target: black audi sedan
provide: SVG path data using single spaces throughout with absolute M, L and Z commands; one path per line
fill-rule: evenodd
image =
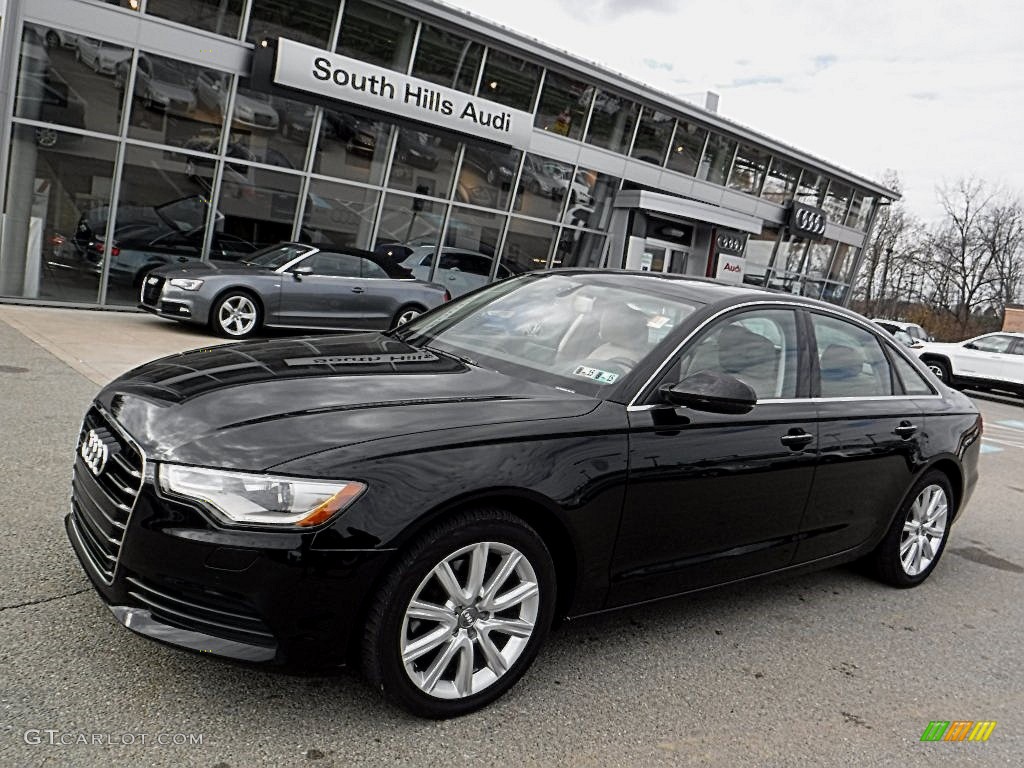
M 419 716 L 448 717 L 474 711 L 509 690 L 532 662 L 554 621 L 749 579 L 860 560 L 885 583 L 912 588 L 930 576 L 975 485 L 983 422 L 969 399 L 943 385 L 885 331 L 848 310 L 807 299 L 693 279 L 629 272 L 563 270 L 530 274 L 487 286 L 388 332 L 247 342 L 178 354 L 143 365 L 103 388 L 86 415 L 75 461 L 68 535 L 89 577 L 118 620 L 133 631 L 171 644 L 242 660 L 331 666 L 355 662 L 389 698 Z

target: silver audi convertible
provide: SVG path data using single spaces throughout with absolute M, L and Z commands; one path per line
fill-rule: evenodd
M 263 327 L 283 327 L 324 330 L 388 330 L 452 298 L 444 287 L 414 278 L 412 272 L 386 256 L 351 248 L 324 248 L 298 243 L 282 243 L 259 251 L 238 262 L 192 262 L 185 265 L 155 269 L 142 280 L 140 307 L 161 317 L 204 325 L 218 335 L 238 339 L 249 337 Z

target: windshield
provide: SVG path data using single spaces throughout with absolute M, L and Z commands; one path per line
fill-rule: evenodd
M 255 252 L 240 263 L 270 269 L 276 269 L 293 260 L 309 249 L 305 246 L 293 245 L 274 245 Z
M 696 305 L 657 291 L 656 280 L 650 280 L 651 289 L 616 285 L 615 277 L 590 274 L 534 274 L 498 283 L 412 322 L 394 333 L 406 342 L 455 355 L 506 374 L 584 394 L 599 395 L 623 379 L 666 338 L 679 323 L 696 309 Z

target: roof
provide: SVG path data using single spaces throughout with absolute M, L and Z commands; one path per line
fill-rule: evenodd
M 826 172 L 835 177 L 889 199 L 898 200 L 901 194 L 876 182 L 720 115 L 703 109 L 692 103 L 657 90 L 644 83 L 601 65 L 438 0 L 389 0 L 393 5 L 406 7 L 423 16 L 465 29 L 501 48 L 516 48 L 554 69 L 576 73 L 599 84 L 630 95 L 643 102 L 700 122 L 707 126 L 766 149 L 784 157 Z

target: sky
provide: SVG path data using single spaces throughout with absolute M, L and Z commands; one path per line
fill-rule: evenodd
M 881 181 L 888 168 L 900 174 L 907 209 L 929 222 L 941 217 L 936 188 L 972 176 L 1024 198 L 1024 1 L 978 0 L 967 2 L 904 0 L 862 0 L 842 3 L 806 0 L 493 0 L 445 0 L 452 5 L 702 106 L 708 89 L 720 94 L 720 115 L 867 178 Z

